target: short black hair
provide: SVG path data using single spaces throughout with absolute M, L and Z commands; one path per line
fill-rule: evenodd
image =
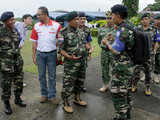
M 112 13 L 117 14 L 119 14 L 122 19 L 124 19 L 128 17 L 128 8 L 126 6 L 119 4 L 115 5 L 111 8 Z
M 28 19 L 26 18 L 31 17 L 33 16 L 29 14 L 24 14 L 26 15 L 23 15 L 22 19 L 24 22 L 24 19 Z
M 49 13 L 47 8 L 45 7 L 39 7 L 38 9 L 42 11 L 42 12 L 48 16 L 49 16 Z

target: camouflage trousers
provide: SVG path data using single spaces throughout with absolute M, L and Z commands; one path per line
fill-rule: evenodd
M 23 75 L 24 77 L 23 68 L 23 60 L 21 56 L 17 56 L 14 60 L 15 60 L 13 65 L 9 64 L 11 65 L 8 64 L 7 66 L 7 63 L 3 63 L 3 67 L 1 66 L 0 72 L 1 76 L 1 84 L 2 92 L 1 99 L 4 100 L 9 100 L 11 95 L 11 88 L 13 84 L 14 86 L 14 93 L 15 97 L 21 96 L 21 95 L 23 91 Z M 4 67 L 5 65 L 6 67 L 5 69 Z M 1 64 L 2 65 L 2 61 Z
M 112 52 L 108 51 L 102 49 L 101 54 L 101 61 L 102 75 L 102 80 L 104 85 L 107 85 L 109 82 L 111 78 L 110 74 L 111 66 L 112 57 L 111 59 L 111 53 Z
M 155 59 L 155 66 L 154 73 L 159 74 L 160 74 L 160 52 L 158 52 L 157 54 L 156 52 Z
M 132 80 L 132 84 L 136 86 L 138 82 L 140 79 L 140 75 L 141 71 L 143 71 L 145 75 L 145 86 L 150 87 L 151 82 L 153 78 L 152 73 L 153 75 L 154 65 L 154 55 L 153 58 L 148 59 L 148 60 L 141 65 L 135 65 L 134 68 L 134 74 Z
M 120 63 L 113 63 L 112 77 L 111 86 L 111 92 L 113 104 L 114 104 L 115 112 L 114 118 L 118 119 L 126 120 L 130 120 L 131 116 L 132 101 L 131 84 L 131 79 L 133 74 L 132 66 L 130 64 L 121 62 L 122 63 L 118 62 Z
M 68 100 L 72 98 L 72 95 L 80 94 L 84 86 L 84 82 L 85 78 L 86 68 L 85 59 L 75 60 L 70 60 L 65 58 L 64 61 L 64 71 L 63 82 L 62 95 L 62 99 L 64 100 Z

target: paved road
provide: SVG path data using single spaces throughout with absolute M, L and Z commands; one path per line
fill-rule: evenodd
M 57 106 L 50 104 L 52 103 L 40 104 L 39 101 L 40 94 L 39 91 L 39 82 L 37 76 L 29 73 L 25 73 L 25 80 L 24 80 L 28 85 L 28 86 L 24 88 L 24 95 L 23 97 L 25 101 L 26 101 L 28 105 L 26 109 L 22 109 L 18 107 L 13 104 L 13 96 L 11 99 L 12 106 L 14 113 L 14 114 L 10 116 L 6 116 L 3 112 L 3 106 L 0 102 L 0 120 L 110 120 L 114 110 L 112 104 L 110 92 L 105 93 L 103 94 L 98 92 L 98 90 L 101 86 L 102 82 L 101 81 L 101 73 L 99 61 L 99 57 L 97 57 L 89 62 L 89 66 L 88 68 L 86 82 L 85 82 L 87 89 L 87 93 L 82 94 L 82 98 L 88 102 L 88 107 L 85 108 L 77 106 L 73 104 L 73 107 L 75 111 L 73 114 L 69 114 L 65 113 L 62 109 L 62 105 Z M 134 103 L 132 115 L 133 116 L 133 120 L 160 120 L 160 86 L 158 85 L 152 85 L 153 95 L 150 97 L 146 97 L 144 94 L 144 87 L 143 83 L 140 83 L 138 87 L 138 91 L 134 96 Z M 57 81 L 58 97 L 60 97 L 61 86 L 62 80 L 62 76 L 63 72 L 62 71 L 63 67 L 58 67 L 57 72 Z

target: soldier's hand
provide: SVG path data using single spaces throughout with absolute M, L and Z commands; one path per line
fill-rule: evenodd
M 90 45 L 88 44 L 85 45 L 86 49 L 90 49 Z
M 71 58 L 72 56 L 72 60 L 78 60 L 82 57 L 80 56 L 81 57 L 76 57 L 76 56 L 72 54 Z
M 112 41 L 110 40 L 114 40 L 114 38 L 111 33 L 109 33 L 106 38 L 106 39 Z
M 107 39 L 103 39 L 102 42 L 105 46 L 106 45 L 108 44 L 108 40 Z
M 105 46 L 106 44 L 106 39 L 103 39 L 102 42 Z

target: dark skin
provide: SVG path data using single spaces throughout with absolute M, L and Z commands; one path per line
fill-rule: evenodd
M 12 31 L 14 28 L 15 21 L 14 17 L 11 17 L 11 18 L 7 20 L 4 22 L 4 26 L 10 31 Z
M 144 17 L 141 21 L 142 26 L 143 24 L 143 29 L 146 30 L 150 27 L 150 18 L 148 17 Z
M 76 16 L 73 20 L 69 21 L 68 25 L 74 29 L 76 30 L 78 27 L 78 22 L 79 18 L 77 17 Z M 74 54 L 70 55 L 65 51 L 63 50 L 61 50 L 61 54 L 65 57 L 69 59 L 76 60 L 80 59 L 82 57 L 76 57 Z

